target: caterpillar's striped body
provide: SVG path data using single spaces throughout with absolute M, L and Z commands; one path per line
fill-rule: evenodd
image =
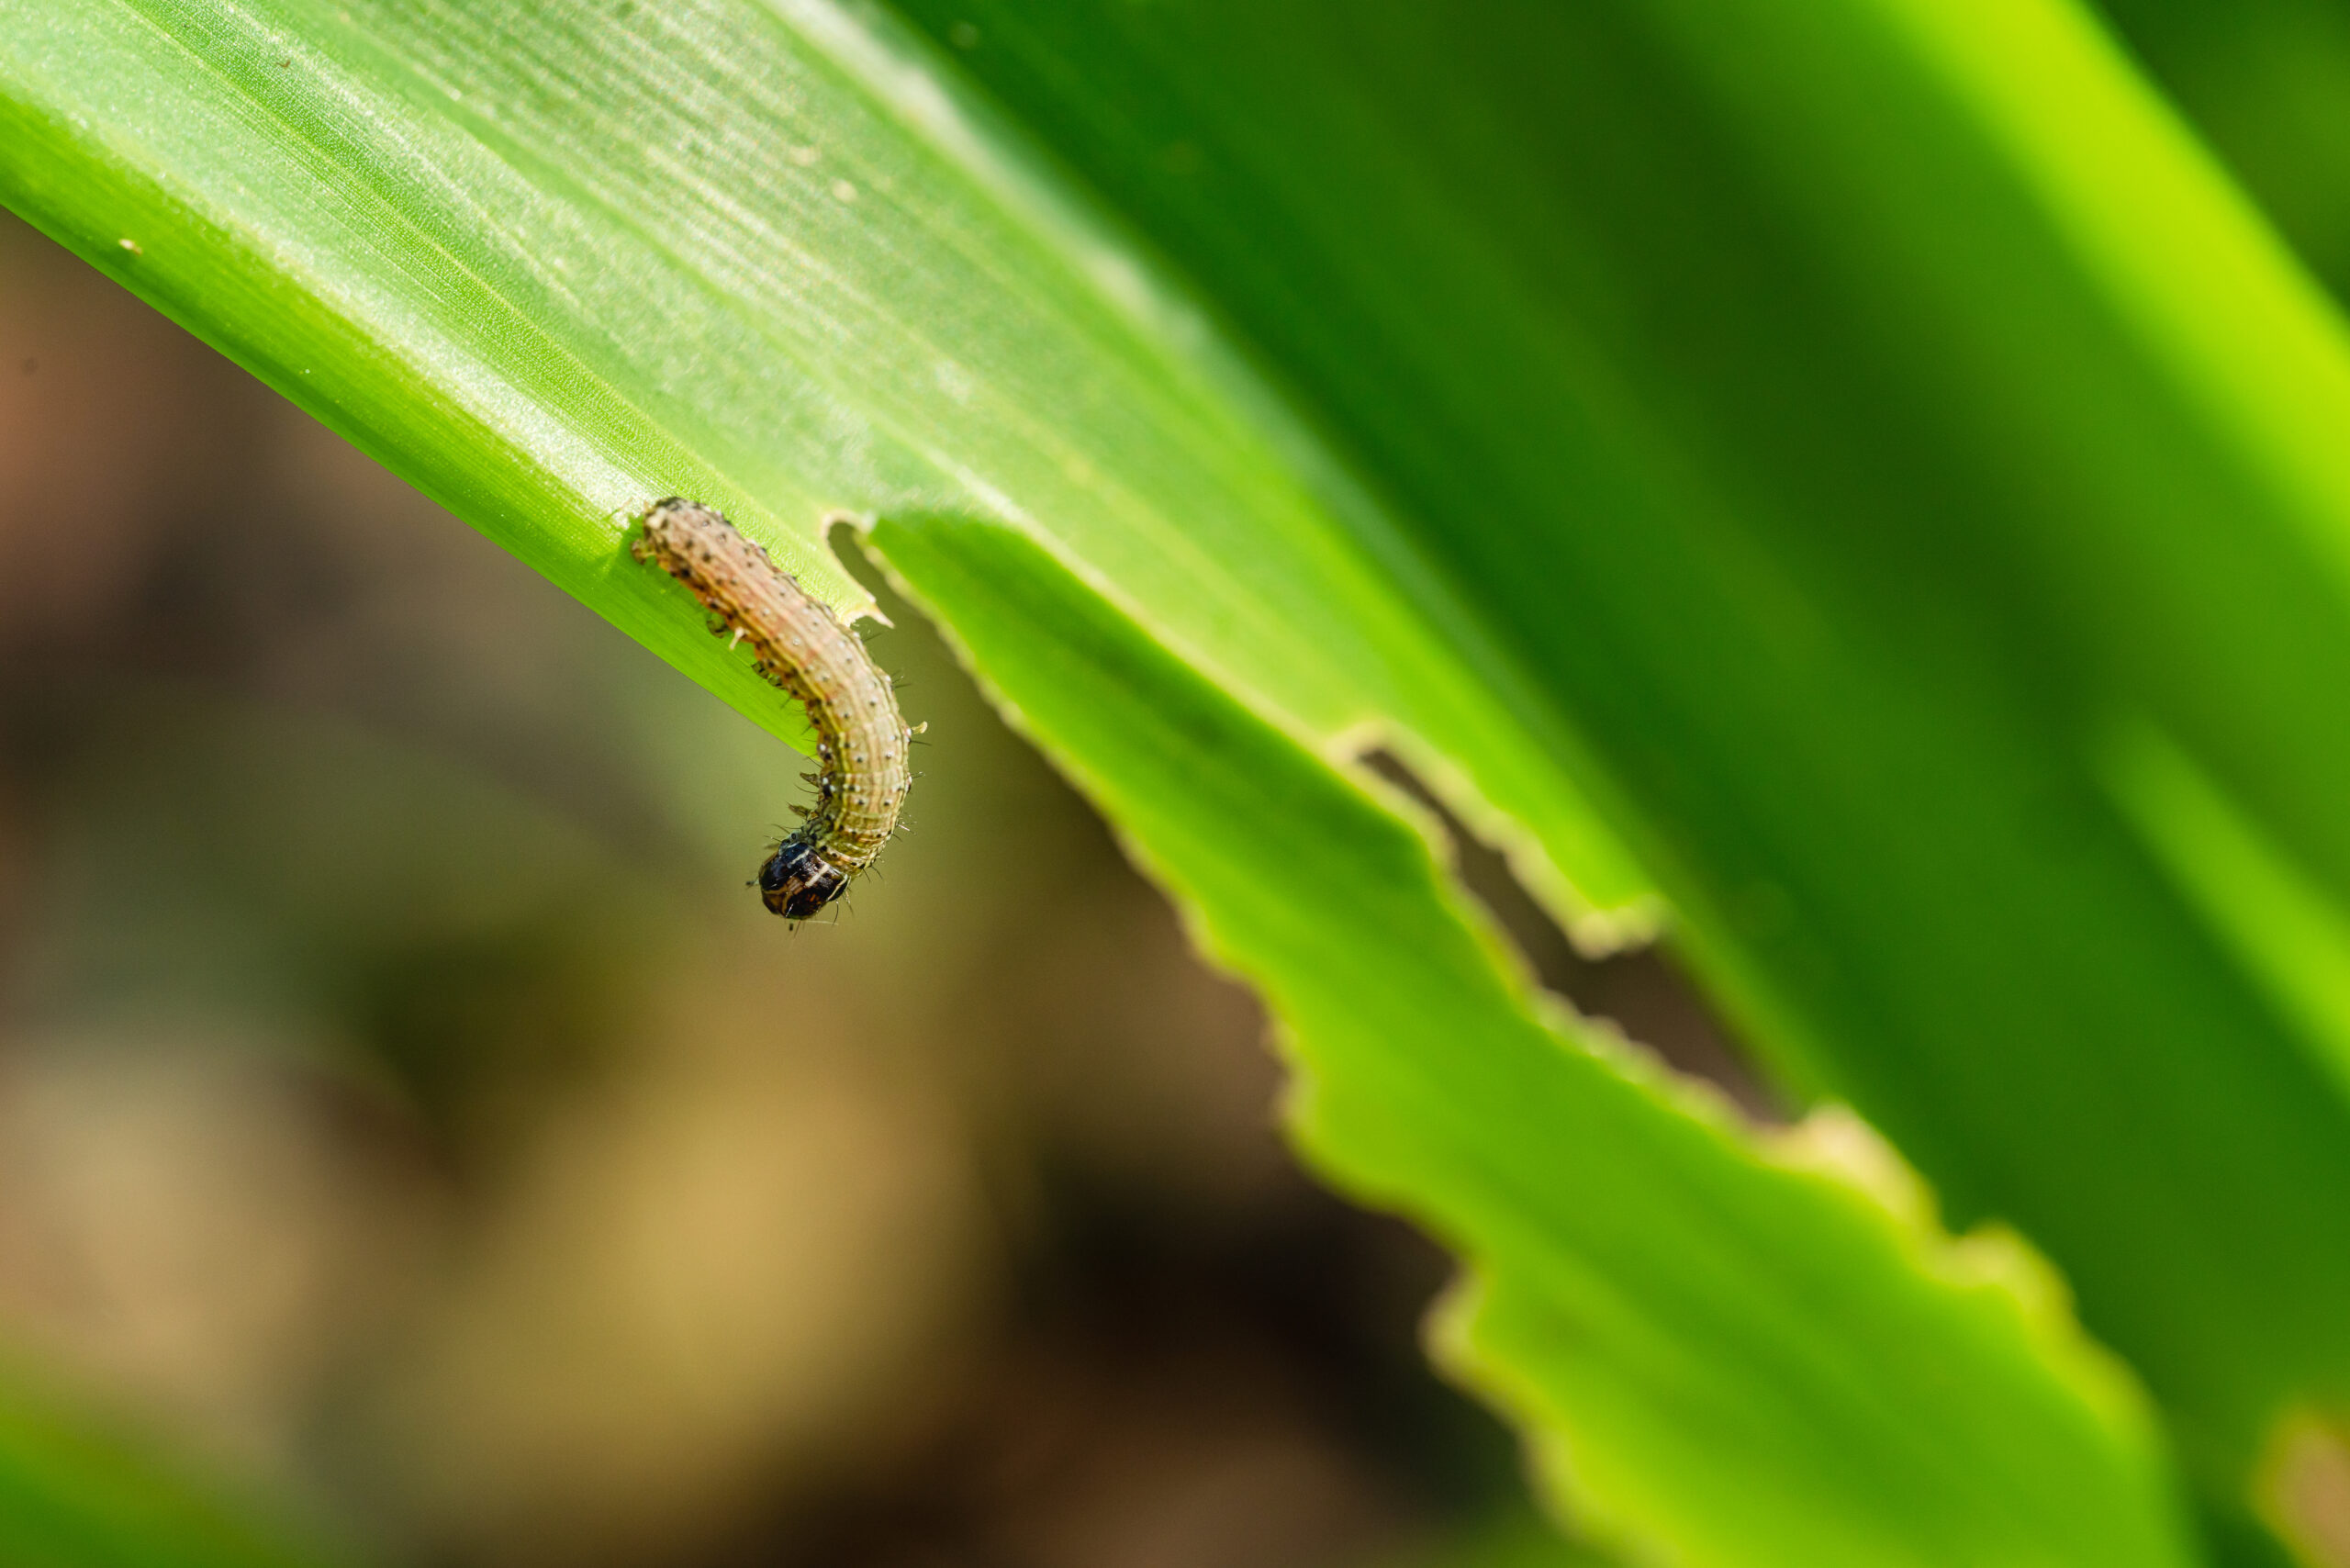
M 717 619 L 712 631 L 752 644 L 761 674 L 804 705 L 818 739 L 817 799 L 800 829 L 783 840 L 762 865 L 755 880 L 769 911 L 790 920 L 805 920 L 843 893 L 853 878 L 871 865 L 893 833 L 911 781 L 907 750 L 912 734 L 901 717 L 889 675 L 877 668 L 858 637 L 714 509 L 674 497 L 652 508 L 632 549 L 639 560 L 657 566 L 685 584 Z

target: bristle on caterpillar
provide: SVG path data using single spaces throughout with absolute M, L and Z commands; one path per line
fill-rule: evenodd
M 798 809 L 806 819 L 760 865 L 755 881 L 768 910 L 792 922 L 807 919 L 843 894 L 853 878 L 870 867 L 892 834 L 911 782 L 907 745 L 913 734 L 900 715 L 890 678 L 876 667 L 859 637 L 712 507 L 673 497 L 650 509 L 631 548 L 637 560 L 660 567 L 684 584 L 717 620 L 711 630 L 734 643 L 750 642 L 759 673 L 804 706 L 818 740 L 813 805 Z

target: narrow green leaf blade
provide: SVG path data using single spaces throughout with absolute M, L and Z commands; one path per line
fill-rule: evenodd
M 2009 1218 L 2067 1271 L 2088 1324 L 2147 1377 L 2220 1510 L 2234 1508 L 2269 1424 L 2293 1400 L 2350 1400 L 2350 1104 L 2301 1022 L 2327 978 L 2281 989 L 2236 935 L 2260 911 L 2211 914 L 2103 770 L 2116 723 L 2154 723 L 2311 888 L 2350 906 L 2350 352 L 2322 297 L 2085 10 L 2064 0 L 1528 4 L 1509 0 L 1368 9 L 1325 0 L 1204 0 L 1149 6 L 906 0 L 939 39 L 964 26 L 973 72 L 1206 288 L 1284 372 L 1577 730 L 1618 828 L 1660 879 L 1694 962 L 1783 1074 L 1851 1097 L 1934 1178 L 1955 1215 Z
M 765 724 L 778 709 L 742 660 L 728 661 L 618 548 L 628 512 L 677 492 L 723 507 L 836 606 L 863 599 L 817 538 L 825 511 L 953 503 L 1019 522 L 1083 561 L 1196 661 L 1313 744 L 1343 747 L 1388 734 L 1479 817 L 1512 823 L 1534 882 L 1601 940 L 1645 926 L 1644 884 L 1541 739 L 1553 719 L 1365 497 L 1326 465 L 1182 301 L 905 43 L 820 3 L 773 7 L 735 0 L 619 7 L 62 0 L 0 19 L 0 197 L 250 367 Z
M 1420 1219 L 1462 1251 L 1476 1282 L 1453 1338 L 1468 1368 L 1570 1460 L 1576 1498 L 1589 1518 L 1671 1561 L 1729 1564 L 2186 1563 L 2148 1428 L 2125 1383 L 2045 1301 L 2028 1308 L 1997 1267 L 1970 1277 L 1962 1257 L 1841 1182 L 1774 1160 L 1748 1143 L 1722 1111 L 1579 1024 L 1564 1034 L 1537 1019 L 1530 994 L 1440 870 L 1426 841 L 1382 804 L 1218 692 L 1017 532 L 934 515 L 882 521 L 872 539 L 912 592 L 947 624 L 1011 715 L 1098 801 L 1187 911 L 1205 944 L 1267 996 L 1300 1070 L 1295 1123 L 1315 1160 L 1341 1185 Z
M 1346 8 L 1276 15 L 1346 49 L 1280 52 L 1317 71 L 1264 72 L 1272 28 L 1174 53 L 1207 84 L 1192 154 L 1228 129 L 1270 162 L 1202 248 L 1100 161 L 1098 177 L 1218 293 L 1402 510 L 1393 517 L 1285 417 L 1147 261 L 882 20 L 813 4 L 586 9 L 63 3 L 0 21 L 0 192 L 767 723 L 773 700 L 618 552 L 622 513 L 674 488 L 726 505 L 827 595 L 850 593 L 806 526 L 821 510 L 968 513 L 1012 525 L 1288 739 L 1327 753 L 1387 729 L 1442 788 L 1517 827 L 1538 884 L 1602 934 L 1637 924 L 1642 884 L 1570 779 L 1588 780 L 1694 914 L 1697 953 L 1785 1062 L 1855 1084 L 1968 1207 L 2020 1214 L 2091 1283 L 2098 1322 L 2232 1444 L 2340 1338 L 2311 1305 L 2344 1270 L 2342 1112 L 2074 755 L 2075 648 L 2030 604 L 1982 592 L 1983 558 L 1933 554 L 1934 530 L 1985 497 L 1980 413 L 2015 392 L 2013 364 L 1986 370 L 1946 443 L 1942 394 L 1837 367 L 1871 344 L 1871 264 L 1819 268 L 1796 175 L 1813 152 L 1765 110 L 1811 93 L 1825 124 L 1893 83 L 1853 6 L 1740 21 L 1817 68 L 1796 79 L 1624 6 L 1562 11 L 1578 75 L 1505 26 L 1379 35 Z M 1471 1097 L 1489 1132 L 1576 1109 L 1590 1148 L 1699 1163 L 1708 1201 L 1826 1253 L 1821 1302 L 1884 1264 L 1890 1305 L 1818 1378 L 1872 1376 L 1906 1328 L 1985 1374 L 1953 1394 L 1916 1368 L 1875 1417 L 1845 1406 L 1772 1478 L 1812 1496 L 1838 1443 L 1874 1443 L 1919 1407 L 1986 1488 L 1974 1525 L 1924 1457 L 1893 1444 L 1853 1450 L 1917 1523 L 1841 1492 L 1807 1525 L 1744 1471 L 1714 1487 L 1626 1308 L 1606 1318 L 1623 1365 L 1542 1361 L 1568 1286 L 1604 1296 L 1596 1273 L 1517 1299 L 1497 1273 L 1481 1344 L 1542 1423 L 1604 1428 L 1602 1490 L 1628 1529 L 1713 1540 L 1716 1513 L 1837 1556 L 1928 1532 L 1933 1550 L 2148 1562 L 2171 1552 L 2139 1439 L 2098 1420 L 2008 1312 L 1927 1278 L 1880 1221 L 1617 1091 L 1515 1100 L 1487 1082 Z M 1683 1213 L 1655 1257 L 1611 1230 L 1617 1166 L 1585 1159 L 1535 1206 L 1668 1303 L 1707 1418 L 1802 1387 L 1808 1362 L 1734 1306 L 1753 1260 Z M 1399 1150 L 1426 1212 L 1498 1256 L 1443 1204 L 1489 1216 L 1500 1201 L 1419 1148 L 1463 1137 L 1450 1078 L 1384 1063 L 1417 1097 L 1337 1104 L 1334 1148 Z M 1672 156 L 1601 170 L 1602 202 L 1566 211 L 1539 177 L 1563 148 L 1640 149 L 1651 136 Z M 1151 53 L 1109 28 L 1055 54 L 1100 113 Z M 2054 1518 L 2036 1476 L 1977 1450 L 1999 1425 L 2091 1499 L 2083 1518 Z M 1939 90 L 1895 129 L 1953 140 L 1980 178 L 1986 136 Z M 1276 906 L 1230 942 L 1236 961 L 1314 955 Z M 1880 172 L 1918 207 L 1950 195 L 1932 163 L 1892 156 Z M 1520 140 L 1503 112 L 1565 100 L 1589 120 Z M 1771 287 L 1674 293 L 1751 252 Z M 1720 1320 L 1666 1291 L 1685 1246 Z M 2217 1126 L 2257 1129 L 2257 1168 L 2214 1148 Z M 2121 352 L 2095 386 L 2143 394 L 2145 367 Z M 1072 157 L 1086 139 L 1010 95 Z M 1520 1017 L 1511 1060 L 1556 1047 Z M 1354 850 L 1394 869 L 1394 846 L 1368 828 Z M 1192 830 L 1172 816 L 1128 824 L 1146 842 Z M 1916 519 L 1886 504 L 1908 483 L 1932 501 Z M 1402 929 L 1459 951 L 1424 910 Z M 1183 137 L 1137 152 L 1174 172 Z M 2241 1036 L 2244 1060 L 2216 1058 L 2200 1042 Z M 1866 473 L 1835 461 L 1855 431 Z

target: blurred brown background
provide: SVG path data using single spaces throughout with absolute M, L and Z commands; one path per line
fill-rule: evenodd
M 1415 1333 L 1447 1264 L 1398 1224 L 1348 1210 L 1301 1177 L 1271 1127 L 1278 1081 L 1251 1000 L 1191 958 L 1165 903 L 1125 866 L 1098 821 L 996 722 L 915 616 L 875 642 L 931 736 L 904 838 L 838 924 L 787 931 L 741 885 L 797 787 L 792 755 L 212 353 L 35 234 L 0 227 L 0 1361 L 8 1374 L 147 1433 L 233 1485 L 280 1497 L 387 1562 L 465 1564 L 981 1564 L 1017 1568 L 1286 1568 L 1400 1562 L 1517 1495 L 1516 1453 L 1492 1421 L 1424 1370 Z M 1610 971 L 1636 1014 L 1652 973 Z

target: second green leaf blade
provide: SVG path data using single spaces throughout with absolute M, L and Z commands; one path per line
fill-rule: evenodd
M 975 72 L 1210 290 L 1300 390 L 1581 736 L 1603 778 L 1589 786 L 1673 902 L 1684 951 L 1759 1051 L 1798 1085 L 1850 1097 L 1932 1178 L 1954 1215 L 2014 1222 L 2066 1271 L 2087 1324 L 2149 1383 L 2215 1515 L 2236 1515 L 2276 1421 L 2293 1404 L 2350 1404 L 2350 1098 L 2340 1092 L 2341 1040 L 2310 1039 L 2309 1006 L 2350 960 L 2310 934 L 2350 927 L 2350 333 L 2083 6 L 2065 0 L 1496 0 L 1365 6 L 1327 0 L 902 1 L 944 39 L 960 18 Z M 2192 823 L 2158 827 L 2108 766 L 2120 734 L 2173 752 L 2325 912 L 2288 931 L 2244 890 L 2272 878 L 2179 874 Z
M 1030 538 L 976 552 L 979 588 L 958 595 L 892 531 L 884 542 L 1158 864 L 1215 917 L 1224 950 L 1285 1001 L 1320 1071 L 1316 1147 L 1361 1190 L 1429 1217 L 1489 1267 L 1493 1304 L 1472 1331 L 1482 1368 L 1542 1430 L 1572 1439 L 1596 1506 L 1634 1535 L 1704 1548 L 1719 1562 L 2177 1562 L 2143 1431 L 2108 1410 L 1998 1295 L 1941 1281 L 1848 1193 L 1777 1170 L 1613 1066 L 1561 1053 L 1449 902 L 1422 847 L 1306 756 L 1380 722 L 1411 728 L 1545 841 L 1607 912 L 1639 891 L 1616 857 L 1570 853 L 1584 817 L 1546 695 L 1492 653 L 1494 629 L 1379 537 L 1381 519 L 1196 319 L 1152 297 L 1148 258 L 1058 206 L 1054 178 L 930 62 L 833 6 L 196 6 L 64 0 L 0 20 L 8 198 L 715 688 L 774 722 L 774 700 L 623 560 L 618 513 L 679 488 L 730 506 L 795 567 L 844 590 L 800 527 L 823 510 L 970 509 Z M 1039 564 L 1038 540 L 1104 597 L 1088 600 Z M 1310 848 L 1326 858 L 1297 887 L 1261 884 Z M 988 621 L 990 585 L 1039 622 Z
M 1559 1034 L 1409 826 L 1171 657 L 1025 538 L 1001 526 L 935 517 L 882 521 L 874 544 L 956 637 L 1010 712 L 1122 826 L 1213 949 L 1266 995 L 1301 1070 L 1297 1125 L 1316 1162 L 1345 1187 L 1418 1218 L 1464 1254 L 1476 1284 L 1456 1332 L 1469 1372 L 1524 1418 L 1537 1450 L 1564 1459 L 1567 1487 L 1595 1522 L 1645 1552 L 1714 1568 L 1881 1568 L 1902 1564 L 2187 1564 L 2156 1447 L 2125 1378 L 2077 1337 L 2056 1301 L 2018 1299 L 2035 1285 L 2021 1254 L 1978 1242 L 1970 1255 L 1842 1183 L 1766 1157 L 1718 1111 L 1583 1025 Z

